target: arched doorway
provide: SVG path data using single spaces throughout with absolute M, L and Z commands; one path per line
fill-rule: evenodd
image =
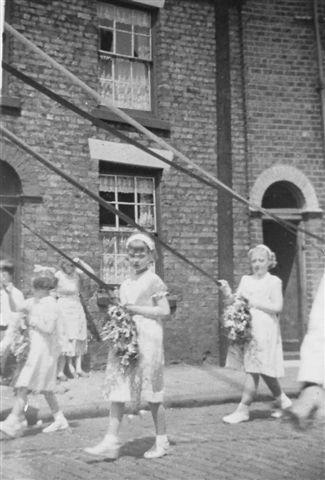
M 281 330 L 282 334 L 284 351 L 288 357 L 299 351 L 300 346 L 303 335 L 303 274 L 303 254 L 301 234 L 298 232 L 291 232 L 284 228 L 276 222 L 267 218 L 263 218 L 262 224 L 263 232 L 263 241 L 267 245 L 276 253 L 278 264 L 272 272 L 280 277 L 283 283 L 284 303 L 284 308 L 280 316 Z M 262 207 L 274 213 L 278 216 L 298 226 L 302 220 L 301 212 L 303 207 L 304 199 L 301 192 L 293 183 L 286 181 L 277 181 L 269 186 L 264 194 L 262 202 Z
M 14 218 L 1 209 L 0 210 L 0 254 L 1 258 L 9 258 L 13 260 L 16 266 L 15 271 L 15 281 L 18 281 L 18 275 L 20 259 L 20 231 L 19 222 L 22 187 L 20 179 L 16 172 L 7 162 L 0 160 L 0 205 L 6 208 L 14 217 Z

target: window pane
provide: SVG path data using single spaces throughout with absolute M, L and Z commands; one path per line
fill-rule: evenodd
M 132 37 L 131 33 L 119 31 L 116 31 L 116 47 L 115 51 L 117 55 L 118 54 L 130 56 L 132 55 Z
M 129 83 L 131 80 L 131 64 L 130 60 L 123 59 L 117 58 L 115 64 L 115 80 L 118 82 Z
M 151 17 L 150 13 L 140 10 L 133 10 L 132 21 L 133 25 L 135 25 L 141 27 L 145 27 L 150 28 L 151 26 Z
M 101 56 L 99 60 L 98 69 L 99 67 L 99 74 L 100 78 L 102 78 L 106 80 L 112 80 L 112 70 L 113 66 L 112 59 L 108 57 L 102 56 Z
M 98 2 L 97 7 L 97 14 L 100 20 L 102 17 L 103 19 L 114 20 L 115 16 L 115 6 L 105 3 Z
M 100 29 L 99 33 L 100 37 L 100 50 L 106 51 L 108 52 L 112 52 L 114 51 L 113 46 L 113 31 L 111 30 L 104 29 Z
M 118 239 L 114 236 L 108 235 L 110 236 L 105 236 L 103 239 L 103 249 L 106 255 L 107 254 L 115 254 L 116 252 L 116 239 Z
M 131 32 L 132 28 L 131 24 L 127 24 L 118 22 L 116 24 L 116 29 L 119 30 L 125 31 L 127 32 Z
M 150 177 L 136 177 L 136 181 L 137 191 L 139 193 L 146 193 L 153 194 L 154 188 L 154 179 Z
M 150 37 L 142 35 L 135 35 L 134 40 L 134 57 L 138 58 L 137 57 L 149 60 L 151 59 L 151 58 Z
M 132 87 L 131 83 L 116 83 L 115 86 L 114 97 L 115 103 L 118 107 L 123 108 L 127 108 L 131 106 L 130 104 L 130 100 L 132 97 Z
M 135 208 L 134 204 L 132 205 L 119 204 L 118 207 L 119 210 L 123 213 L 127 215 L 133 220 L 135 221 Z M 125 226 L 130 226 L 130 224 L 121 218 L 119 218 L 119 221 L 120 227 Z
M 115 192 L 115 176 L 113 175 L 100 175 L 99 180 L 99 190 L 103 192 Z
M 100 205 L 99 218 L 101 228 L 103 226 L 114 227 L 116 226 L 116 222 L 115 221 L 116 217 L 114 213 L 107 210 L 104 207 Z
M 142 110 L 150 110 L 150 89 L 149 70 L 149 66 L 144 63 L 138 62 L 134 62 L 132 66 L 133 72 L 133 94 L 132 98 L 133 102 L 133 107 Z
M 151 32 L 150 28 L 146 27 L 143 27 L 135 25 L 134 28 L 134 32 L 137 33 L 144 34 L 149 36 Z
M 116 22 L 126 24 L 132 25 L 132 14 L 133 10 L 129 8 L 117 7 L 116 6 L 115 15 Z
M 154 208 L 153 206 L 145 205 L 140 205 L 136 208 L 138 208 L 138 223 L 143 227 L 149 230 L 153 230 L 155 229 Z
M 134 194 L 134 187 L 135 189 L 134 182 L 134 177 L 130 176 L 118 176 L 117 179 L 117 189 L 119 193 L 121 192 L 126 193 L 130 193 Z

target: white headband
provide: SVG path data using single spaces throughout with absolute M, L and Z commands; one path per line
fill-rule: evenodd
M 140 241 L 144 243 L 148 248 L 150 251 L 154 251 L 155 249 L 155 245 L 152 239 L 146 235 L 142 233 L 136 233 L 134 234 L 133 234 L 127 239 L 126 244 L 126 248 L 128 248 L 131 242 L 132 243 L 134 241 Z
M 54 267 L 40 266 L 42 265 L 36 264 L 35 263 L 33 273 L 38 273 L 50 271 L 53 274 L 55 274 L 56 270 Z
M 257 245 L 251 249 L 250 249 L 249 253 L 251 253 L 255 250 L 259 248 L 260 248 L 267 252 L 269 257 L 271 258 L 273 254 L 273 253 L 269 247 L 267 245 L 263 244 L 259 244 Z

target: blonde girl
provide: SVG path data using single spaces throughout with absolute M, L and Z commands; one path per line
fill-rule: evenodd
M 167 288 L 161 279 L 149 268 L 153 261 L 154 251 L 154 243 L 146 234 L 138 233 L 130 236 L 126 243 L 128 258 L 132 273 L 120 286 L 120 302 L 133 317 L 137 328 L 139 351 L 139 360 L 135 372 L 125 376 L 121 375 L 114 364 L 114 359 L 109 353 L 106 375 L 106 395 L 111 404 L 107 434 L 101 442 L 94 447 L 86 448 L 86 452 L 93 455 L 102 455 L 108 458 L 115 458 L 119 455 L 120 443 L 118 436 L 126 402 L 130 402 L 134 405 L 139 405 L 140 399 L 149 402 L 155 428 L 156 438 L 155 442 L 151 449 L 144 453 L 144 457 L 148 459 L 161 457 L 167 453 L 169 445 L 166 433 L 165 412 L 163 405 L 163 367 L 164 363 L 163 340 L 163 326 L 162 322 L 170 313 L 168 302 L 166 298 Z
M 27 358 L 14 384 L 16 396 L 13 408 L 6 420 L 0 423 L 0 430 L 10 437 L 18 437 L 22 434 L 26 426 L 24 414 L 24 409 L 27 405 L 28 393 L 32 391 L 43 393 L 54 417 L 54 422 L 42 431 L 48 433 L 69 428 L 68 422 L 59 407 L 54 391 L 56 383 L 56 376 L 57 362 L 60 351 L 58 326 L 59 314 L 56 300 L 50 295 L 50 291 L 55 287 L 56 281 L 54 275 L 50 270 L 43 267 L 35 276 L 32 282 L 34 292 L 34 296 L 25 301 L 22 305 L 18 305 L 9 288 L 8 292 L 12 311 L 20 310 L 26 317 L 26 322 L 29 333 L 30 346 Z
M 233 413 L 222 418 L 225 423 L 233 424 L 249 420 L 249 407 L 253 400 L 257 389 L 260 376 L 264 380 L 276 400 L 276 406 L 280 408 L 271 415 L 279 418 L 282 410 L 291 407 L 291 401 L 282 390 L 278 379 L 284 375 L 284 369 L 281 334 L 278 316 L 283 306 L 282 283 L 278 277 L 270 274 L 268 270 L 276 265 L 275 255 L 264 243 L 252 248 L 248 253 L 251 265 L 252 275 L 243 275 L 236 293 L 241 295 L 249 301 L 250 310 L 252 318 L 252 332 L 253 338 L 243 350 L 236 346 L 229 346 L 226 366 L 239 369 L 244 369 L 246 373 L 246 378 L 240 404 Z M 234 298 L 226 281 L 222 281 L 221 290 L 225 296 L 225 302 L 230 305 Z

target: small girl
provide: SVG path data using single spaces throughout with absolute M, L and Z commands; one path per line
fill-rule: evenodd
M 233 413 L 222 418 L 225 423 L 234 424 L 249 420 L 249 407 L 253 400 L 258 386 L 260 375 L 276 399 L 276 404 L 282 410 L 287 409 L 291 406 L 292 402 L 283 392 L 279 383 L 278 378 L 284 375 L 282 344 L 278 315 L 281 311 L 283 306 L 282 283 L 278 277 L 270 274 L 268 270 L 275 267 L 276 263 L 275 254 L 263 243 L 250 250 L 248 254 L 251 263 L 252 275 L 243 275 L 236 293 L 248 299 L 252 321 L 252 340 L 242 349 L 236 345 L 229 346 L 226 367 L 240 369 L 244 368 L 246 376 L 241 402 Z M 231 304 L 234 298 L 227 282 L 222 280 L 221 292 L 225 295 L 225 304 Z M 281 410 L 274 411 L 272 416 L 277 417 L 281 416 Z
M 60 309 L 60 325 L 62 345 L 62 354 L 58 363 L 58 374 L 57 376 L 59 380 L 66 380 L 64 373 L 65 364 L 67 359 L 68 371 L 72 377 L 88 376 L 82 369 L 82 357 L 87 351 L 87 322 L 84 310 L 80 300 L 80 276 L 84 273 L 67 260 L 63 260 L 60 265 L 60 269 L 55 275 L 58 281 L 56 290 L 58 298 L 58 305 Z M 74 261 L 78 262 L 85 268 L 94 273 L 93 269 L 82 260 L 75 258 Z M 73 364 L 73 358 L 75 358 L 75 367 Z
M 108 458 L 117 458 L 119 454 L 120 444 L 118 437 L 120 425 L 123 417 L 125 402 L 131 402 L 136 405 L 140 405 L 140 397 L 149 402 L 156 433 L 156 441 L 152 448 L 143 454 L 146 459 L 158 458 L 167 454 L 169 443 L 166 433 L 165 412 L 163 405 L 163 369 L 164 361 L 162 320 L 168 316 L 170 311 L 168 302 L 166 298 L 167 288 L 161 279 L 150 268 L 154 254 L 154 242 L 146 235 L 139 232 L 130 236 L 126 243 L 128 258 L 133 274 L 120 285 L 120 297 L 121 305 L 132 315 L 135 322 L 138 336 L 139 358 L 135 371 L 129 374 L 123 375 L 116 369 L 112 356 L 109 351 L 106 375 L 106 395 L 111 404 L 109 422 L 107 434 L 101 442 L 94 447 L 86 448 L 86 452 L 93 455 L 102 455 Z
M 32 283 L 34 292 L 34 296 L 23 303 L 21 307 L 17 304 L 9 288 L 8 293 L 12 311 L 22 311 L 26 316 L 26 323 L 28 328 L 30 344 L 27 359 L 14 384 L 16 396 L 13 408 L 6 420 L 0 423 L 0 430 L 10 437 L 14 438 L 22 435 L 26 425 L 24 410 L 27 405 L 28 392 L 32 391 L 43 393 L 54 417 L 54 422 L 42 431 L 47 433 L 68 428 L 68 423 L 60 409 L 54 393 L 56 382 L 56 372 L 59 353 L 59 343 L 58 322 L 59 314 L 56 300 L 50 295 L 50 291 L 55 287 L 56 281 L 53 273 L 48 269 L 44 269 L 36 273 Z

